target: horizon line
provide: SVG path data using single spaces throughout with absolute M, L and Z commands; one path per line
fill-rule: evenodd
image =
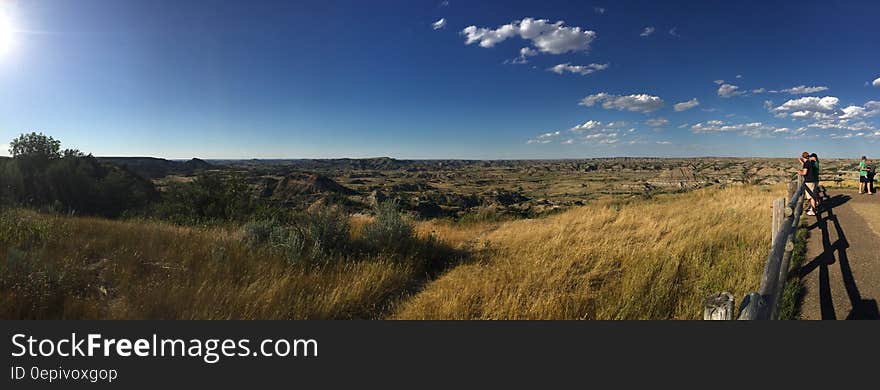
M 702 158 L 709 159 L 715 158 L 720 159 L 780 159 L 797 158 L 801 155 L 785 156 L 750 156 L 716 155 L 668 156 L 587 156 L 577 157 L 519 158 L 515 157 L 507 158 L 460 158 L 452 157 L 430 158 L 407 158 L 387 156 L 355 157 L 252 157 L 236 158 L 214 157 L 163 157 L 139 155 L 124 156 L 114 155 L 94 155 L 95 158 L 133 158 L 156 159 L 172 161 L 185 161 L 196 159 L 207 161 L 259 161 L 332 160 L 364 160 L 387 159 L 402 161 L 519 161 L 555 161 L 601 159 L 639 158 L 646 159 L 698 159 Z M 842 157 L 835 155 L 824 157 L 820 155 L 820 159 L 850 159 L 857 160 L 862 156 Z

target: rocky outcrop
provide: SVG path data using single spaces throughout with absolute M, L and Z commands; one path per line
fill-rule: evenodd
M 333 180 L 325 176 L 319 174 L 306 172 L 295 172 L 288 175 L 275 185 L 275 188 L 271 190 L 271 197 L 274 199 L 283 200 L 304 195 L 321 195 L 336 194 L 348 196 L 356 194 L 356 192 L 339 184 Z

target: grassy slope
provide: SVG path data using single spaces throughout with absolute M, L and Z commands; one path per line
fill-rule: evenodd
M 68 218 L 18 211 L 0 214 L 0 254 L 8 254 L 6 263 L 0 261 L 0 318 L 157 318 L 266 319 L 383 318 L 394 312 L 393 318 L 574 318 L 597 319 L 640 318 L 698 318 L 704 296 L 727 289 L 738 297 L 757 287 L 769 243 L 769 200 L 783 191 L 758 187 L 735 187 L 724 189 L 712 188 L 684 194 L 666 195 L 651 200 L 605 201 L 542 219 L 460 225 L 433 221 L 419 224 L 418 233 L 472 253 L 470 261 L 456 266 L 422 288 L 428 270 L 418 261 L 395 259 L 382 256 L 321 266 L 295 266 L 268 252 L 254 251 L 243 245 L 235 229 L 187 229 L 154 222 L 125 222 L 86 218 Z
M 621 204 L 614 202 L 587 206 L 541 220 L 526 220 L 507 223 L 485 237 L 490 249 L 483 251 L 480 262 L 459 266 L 427 286 L 425 290 L 403 305 L 396 318 L 409 319 L 563 319 L 692 319 L 701 316 L 703 297 L 726 289 L 738 297 L 758 287 L 769 244 L 769 206 L 771 198 L 782 195 L 782 190 L 756 187 L 735 187 L 722 190 L 710 189 Z
M 154 222 L 135 223 L 86 218 L 69 218 L 49 216 L 23 211 L 16 211 L 3 214 L 0 226 L 0 253 L 8 254 L 6 263 L 0 262 L 0 318 L 202 319 L 288 319 L 375 318 L 383 315 L 394 297 L 402 293 L 423 271 L 417 265 L 379 258 L 321 266 L 292 266 L 272 253 L 253 252 L 227 231 L 187 229 Z

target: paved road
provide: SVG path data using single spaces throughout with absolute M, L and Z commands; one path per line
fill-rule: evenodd
M 805 263 L 801 270 L 805 290 L 801 313 L 801 319 L 880 319 L 877 301 L 880 297 L 880 224 L 880 195 L 860 195 L 857 191 L 829 190 L 823 202 L 822 212 L 816 217 L 808 216 L 809 234 Z

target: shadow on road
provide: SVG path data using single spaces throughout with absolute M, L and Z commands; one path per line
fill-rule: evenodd
M 839 220 L 834 213 L 834 208 L 841 206 L 852 198 L 847 195 L 836 195 L 829 198 L 825 189 L 821 188 L 818 193 L 821 200 L 819 212 L 816 216 L 816 223 L 808 226 L 809 230 L 820 228 L 822 240 L 823 252 L 801 268 L 798 273 L 803 277 L 818 269 L 819 291 L 821 318 L 830 320 L 837 319 L 834 308 L 829 271 L 829 266 L 837 262 L 839 266 L 847 295 L 851 305 L 852 309 L 846 318 L 847 320 L 870 319 L 876 320 L 880 319 L 877 302 L 873 299 L 867 300 L 862 299 L 847 256 L 849 245 Z M 829 221 L 833 225 L 838 239 L 832 244 L 829 233 Z

